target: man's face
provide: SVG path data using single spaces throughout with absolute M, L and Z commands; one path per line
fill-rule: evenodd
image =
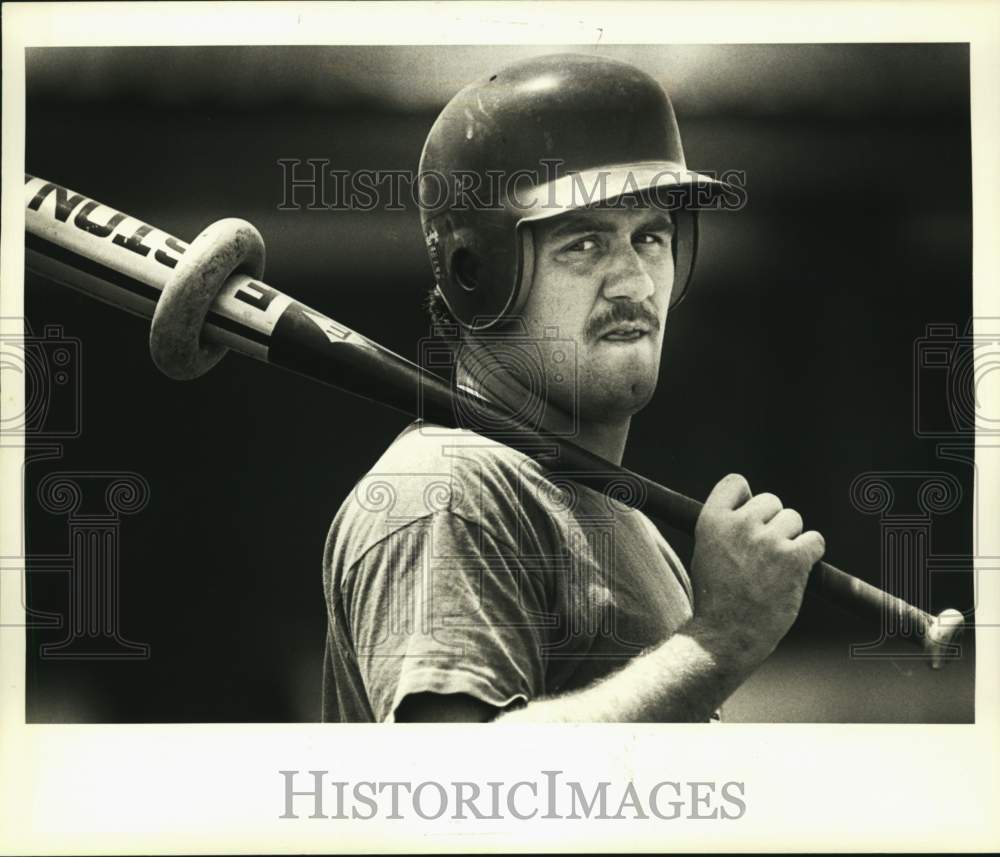
M 543 341 L 541 350 L 550 401 L 562 410 L 570 410 L 575 397 L 578 419 L 588 422 L 615 422 L 640 410 L 652 397 L 657 381 L 663 333 L 674 277 L 672 242 L 674 228 L 668 211 L 637 202 L 632 207 L 583 209 L 534 224 L 534 277 L 521 317 L 529 336 Z M 565 346 L 544 341 L 554 329 L 560 339 L 575 343 L 576 378 L 559 354 Z

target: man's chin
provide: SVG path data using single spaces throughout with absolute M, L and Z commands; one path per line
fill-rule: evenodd
M 590 387 L 611 399 L 620 398 L 624 401 L 637 401 L 644 405 L 652 396 L 658 379 L 659 367 L 659 352 L 655 344 L 647 337 L 632 343 L 607 342 L 598 354 L 593 355 L 599 358 L 592 363 Z
M 584 386 L 580 391 L 579 402 L 581 420 L 592 422 L 616 422 L 630 417 L 644 408 L 652 399 L 656 386 L 656 372 L 638 372 L 634 371 L 623 371 Z

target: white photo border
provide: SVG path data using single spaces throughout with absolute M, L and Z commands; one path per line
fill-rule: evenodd
M 956 726 L 796 725 L 506 727 L 446 726 L 202 725 L 25 725 L 23 604 L 9 586 L 0 594 L 0 853 L 302 853 L 348 851 L 661 851 L 773 850 L 984 851 L 1000 849 L 995 809 L 1000 803 L 999 639 L 982 633 L 977 644 L 976 724 Z M 661 32 L 665 43 L 960 42 L 970 43 L 974 206 L 974 316 L 1000 318 L 1000 98 L 1000 3 L 940 2 L 445 3 L 9 4 L 3 7 L 3 174 L 0 317 L 23 316 L 23 212 L 25 53 L 26 46 L 225 44 L 651 44 Z M 279 770 L 329 770 L 331 780 L 540 780 L 542 771 L 557 770 L 586 784 L 611 779 L 651 785 L 663 781 L 743 781 L 748 812 L 738 820 L 613 821 L 548 819 L 471 821 L 281 819 L 284 786 Z M 1000 520 L 1000 472 L 978 469 L 981 520 Z M 6 490 L 0 527 L 1 553 L 21 540 L 19 505 Z M 1000 594 L 996 575 L 983 576 L 977 618 L 996 626 Z M 15 447 L 2 449 L 3 486 L 20 485 L 21 452 Z M 976 534 L 981 554 L 1000 555 L 999 529 Z M 24 390 L 3 389 L 3 408 L 19 409 Z M 670 26 L 652 26 L 661 15 Z

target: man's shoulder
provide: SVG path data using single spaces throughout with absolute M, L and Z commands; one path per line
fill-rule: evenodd
M 467 430 L 450 428 L 417 421 L 412 424 L 397 437 L 358 485 L 360 489 L 370 485 L 391 486 L 399 498 L 411 498 L 418 491 L 422 500 L 425 492 L 450 488 L 447 505 L 457 512 L 473 503 L 477 506 L 494 495 L 511 497 L 510 491 L 520 487 L 535 488 L 546 478 L 540 465 L 529 456 L 499 442 Z M 441 502 L 430 504 L 426 512 L 441 511 Z
M 547 479 L 541 466 L 530 457 L 499 442 L 468 431 L 416 421 L 401 433 L 346 497 L 333 522 L 329 540 L 347 551 L 341 561 L 359 556 L 394 532 L 421 525 L 440 512 L 452 515 L 472 526 L 484 527 L 505 542 L 523 529 L 526 520 L 538 522 L 538 505 L 545 502 Z
M 526 455 L 500 442 L 465 429 L 451 428 L 419 420 L 412 423 L 396 437 L 372 470 L 382 470 L 399 462 L 419 464 L 427 463 L 442 466 L 464 461 L 497 464 L 518 469 L 524 466 L 538 470 L 537 464 Z

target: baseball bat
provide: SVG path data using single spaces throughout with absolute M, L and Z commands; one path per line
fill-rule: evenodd
M 201 331 L 201 340 L 303 375 L 355 395 L 444 426 L 469 428 L 527 454 L 555 473 L 607 494 L 691 535 L 704 504 L 595 455 L 564 438 L 520 423 L 514 416 L 468 390 L 455 388 L 438 376 L 249 275 L 237 272 L 227 278 L 211 304 Z M 152 319 L 161 294 L 190 245 L 152 226 L 59 185 L 29 175 L 25 177 L 26 267 L 35 273 L 131 313 Z M 919 645 L 934 669 L 959 652 L 955 642 L 963 627 L 962 613 L 950 608 L 935 616 L 824 561 L 812 568 L 806 591 Z

